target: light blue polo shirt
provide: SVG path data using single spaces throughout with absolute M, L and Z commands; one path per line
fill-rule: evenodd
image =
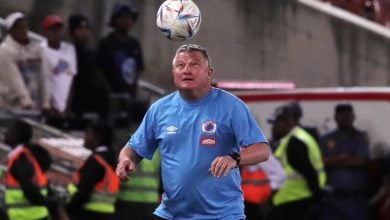
M 248 108 L 241 100 L 229 93 L 220 89 L 214 88 L 200 100 L 191 102 L 183 99 L 177 91 L 161 99 L 152 105 L 146 114 L 139 128 L 127 143 L 141 156 L 150 160 L 156 149 L 159 149 L 161 156 L 162 178 L 164 190 L 163 199 L 155 214 L 166 219 L 213 219 L 236 220 L 245 218 L 244 211 L 243 197 L 240 185 L 241 179 L 238 168 L 231 170 L 227 176 L 218 178 L 211 175 L 209 171 L 212 162 L 216 157 L 228 155 L 232 152 L 239 152 L 240 148 L 259 142 L 267 142 L 258 124 Z

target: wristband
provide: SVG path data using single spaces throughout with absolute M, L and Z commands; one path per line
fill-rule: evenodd
M 240 153 L 234 152 L 233 152 L 228 155 L 236 161 L 236 165 L 239 166 L 240 164 L 241 156 L 240 158 Z

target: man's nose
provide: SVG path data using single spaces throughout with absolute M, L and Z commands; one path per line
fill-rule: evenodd
M 189 74 L 193 73 L 192 72 L 192 70 L 190 66 L 191 65 L 186 65 L 184 68 L 184 69 L 183 73 L 188 75 Z

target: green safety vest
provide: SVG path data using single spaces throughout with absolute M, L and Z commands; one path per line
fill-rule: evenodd
M 129 181 L 123 182 L 120 183 L 120 191 L 117 198 L 119 200 L 127 202 L 153 203 L 158 203 L 160 198 L 159 194 L 160 178 L 160 157 L 159 153 L 156 153 L 152 160 L 148 160 L 144 159 L 140 162 L 136 170 L 129 175 Z
M 32 220 L 46 218 L 49 214 L 47 209 L 45 206 L 33 205 L 24 197 L 24 192 L 20 189 L 6 189 L 5 196 L 5 202 L 8 208 L 7 212 L 10 220 Z M 46 189 L 42 189 L 41 194 L 46 197 L 48 193 Z
M 320 149 L 317 143 L 313 137 L 309 133 L 303 129 L 299 127 L 295 127 L 288 135 L 281 139 L 280 143 L 278 147 L 275 152 L 275 156 L 281 162 L 286 174 L 286 180 L 284 184 L 275 195 L 273 198 L 274 205 L 280 205 L 289 202 L 300 200 L 311 197 L 312 195 L 308 185 L 303 176 L 292 167 L 289 162 L 287 158 L 287 146 L 291 138 L 294 137 L 305 143 L 308 149 L 309 160 L 314 168 L 317 172 L 318 176 L 318 181 L 321 188 L 324 188 L 326 180 L 326 177 Z

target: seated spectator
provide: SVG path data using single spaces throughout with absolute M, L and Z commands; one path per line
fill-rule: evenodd
M 89 22 L 85 16 L 77 14 L 78 15 L 71 15 L 68 20 L 68 25 L 69 33 L 76 48 L 77 62 L 77 74 L 74 79 L 74 85 L 70 100 L 71 100 L 71 108 L 75 115 L 77 121 L 82 123 L 82 118 L 85 113 L 96 113 L 101 119 L 105 119 L 107 116 L 109 87 L 102 73 L 98 69 L 97 57 L 94 49 L 90 45 L 92 35 Z
M 47 39 L 47 44 L 44 45 L 42 59 L 43 57 L 43 70 L 46 76 L 49 79 L 47 85 L 50 101 L 50 108 L 45 111 L 44 114 L 49 125 L 55 126 L 61 128 L 65 128 L 65 125 L 70 116 L 70 111 L 68 103 L 68 99 L 74 77 L 77 73 L 76 66 L 76 53 L 73 45 L 62 41 L 64 33 L 64 24 L 61 17 L 54 15 L 48 15 L 43 22 L 44 34 Z
M 0 108 L 25 109 L 41 110 L 43 108 L 48 108 L 49 106 L 47 93 L 45 85 L 46 79 L 41 71 L 42 59 L 41 57 L 42 49 L 38 43 L 31 40 L 28 36 L 28 27 L 27 20 L 24 14 L 19 12 L 15 12 L 8 15 L 5 20 L 5 25 L 8 31 L 8 34 L 0 46 Z

